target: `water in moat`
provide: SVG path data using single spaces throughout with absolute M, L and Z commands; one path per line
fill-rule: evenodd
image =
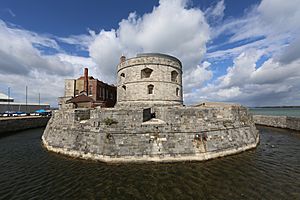
M 0 138 L 0 199 L 125 199 L 300 199 L 300 135 L 287 130 L 259 127 L 261 135 L 261 142 L 257 148 L 240 154 L 204 162 L 158 163 L 136 164 L 108 164 L 71 158 L 46 151 L 41 146 L 41 137 L 43 129 L 29 130 Z

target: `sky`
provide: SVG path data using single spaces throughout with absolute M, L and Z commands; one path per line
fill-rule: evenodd
M 183 77 L 184 103 L 188 105 L 208 101 L 217 101 L 238 103 L 248 106 L 265 106 L 300 105 L 300 0 L 287 1 L 277 0 L 165 0 L 109 0 L 98 1 L 94 0 L 83 1 L 63 0 L 29 0 L 25 1 L 15 0 L 0 0 L 0 92 L 7 94 L 8 88 L 16 102 L 25 102 L 25 87 L 28 86 L 28 94 L 29 102 L 38 102 L 39 92 L 41 97 L 41 102 L 57 106 L 57 97 L 63 96 L 64 88 L 64 79 L 71 78 L 76 78 L 81 75 L 84 67 L 88 67 L 90 75 L 110 84 L 116 84 L 116 67 L 122 54 L 128 58 L 133 57 L 138 53 L 156 52 L 170 54 L 181 60 L 183 65 Z

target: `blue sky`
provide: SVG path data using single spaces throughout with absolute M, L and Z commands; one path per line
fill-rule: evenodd
M 62 1 L 58 0 L 47 0 L 43 1 L 31 0 L 27 1 L 13 0 L 5 1 L 1 0 L 2 13 L 1 18 L 5 21 L 18 25 L 28 30 L 43 34 L 46 33 L 61 37 L 67 37 L 70 35 L 86 34 L 88 29 L 92 29 L 96 30 L 117 28 L 118 24 L 122 19 L 127 18 L 129 13 L 136 10 L 139 13 L 151 12 L 153 6 L 158 5 L 158 1 L 140 1 L 138 0 L 122 1 L 113 0 L 109 1 L 80 1 L 66 0 Z M 10 12 L 2 11 L 9 8 L 16 16 L 12 16 Z
M 41 1 L 33 0 L 24 1 L 16 0 L 1 0 L 1 19 L 22 27 L 25 29 L 44 34 L 45 33 L 49 33 L 61 37 L 67 37 L 71 35 L 85 34 L 87 29 L 99 30 L 104 29 L 108 30 L 112 28 L 117 28 L 119 22 L 123 19 L 127 18 L 129 13 L 135 11 L 140 15 L 151 12 L 154 6 L 159 6 L 159 0 L 139 1 L 141 0 L 113 0 L 99 1 L 95 0 L 83 1 L 63 0 L 45 0 Z M 258 0 L 244 0 L 243 3 L 237 4 L 235 0 L 227 0 L 226 4 L 228 8 L 224 12 L 226 17 L 237 17 L 242 16 L 245 9 L 258 3 Z M 190 6 L 195 6 L 204 10 L 218 2 L 217 0 L 206 0 L 202 1 L 195 1 L 189 2 Z
M 205 0 L 201 1 L 175 0 L 145 1 L 136 0 L 88 1 L 55 0 L 35 1 L 0 0 L 0 73 L 0 92 L 6 93 L 7 87 L 11 87 L 12 95 L 17 101 L 24 101 L 25 84 L 29 87 L 30 101 L 36 101 L 39 92 L 43 100 L 55 106 L 57 97 L 63 95 L 63 80 L 81 75 L 83 66 L 88 66 L 93 75 L 109 83 L 115 83 L 115 67 L 121 54 L 131 57 L 137 53 L 146 52 L 156 52 L 172 54 L 184 62 L 184 98 L 186 105 L 206 101 L 216 101 L 235 102 L 250 106 L 277 105 L 300 105 L 299 42 L 300 0 L 285 2 L 278 0 L 247 0 L 243 1 L 227 0 Z

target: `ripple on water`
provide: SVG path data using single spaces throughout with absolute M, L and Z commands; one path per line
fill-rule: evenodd
M 0 138 L 0 199 L 28 199 L 32 198 L 41 199 L 170 199 L 300 199 L 300 135 L 286 130 L 264 128 L 260 126 L 261 138 L 260 145 L 255 149 L 236 155 L 204 162 L 160 163 L 134 164 L 112 164 L 74 159 L 45 151 L 41 146 L 40 137 L 43 129 L 36 129 L 5 137 Z

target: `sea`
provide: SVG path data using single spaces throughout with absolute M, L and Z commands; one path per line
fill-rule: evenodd
M 249 109 L 252 114 L 260 115 L 264 115 L 281 116 L 298 117 L 300 117 L 300 108 L 249 108 Z

